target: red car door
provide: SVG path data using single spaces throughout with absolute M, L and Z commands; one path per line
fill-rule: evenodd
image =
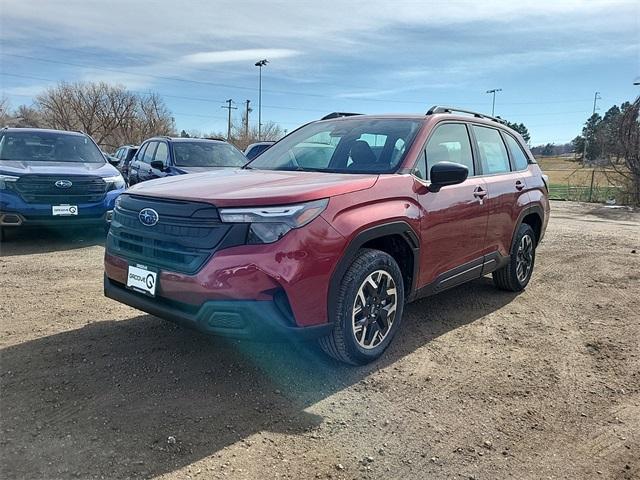
M 444 187 L 439 192 L 429 192 L 419 195 L 419 202 L 422 208 L 421 223 L 421 252 L 419 286 L 425 288 L 437 291 L 480 276 L 482 270 L 483 256 L 486 250 L 485 241 L 488 210 L 485 203 L 487 187 L 484 179 L 476 175 L 476 168 L 467 124 L 461 123 L 447 123 L 438 124 L 427 141 L 425 148 L 414 172 L 415 177 L 428 181 L 428 171 L 434 164 L 446 161 L 465 165 L 469 171 L 469 177 L 461 184 Z

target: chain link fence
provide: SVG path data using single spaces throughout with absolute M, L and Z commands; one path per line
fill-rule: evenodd
M 629 205 L 633 203 L 635 196 L 629 187 L 627 180 L 613 169 L 601 168 L 588 168 L 581 167 L 573 169 L 566 169 L 543 168 L 544 173 L 549 176 L 550 199 L 565 200 L 623 205 Z

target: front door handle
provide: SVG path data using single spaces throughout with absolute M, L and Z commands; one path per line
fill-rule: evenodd
M 515 186 L 518 191 L 521 191 L 525 187 L 524 183 L 520 180 L 518 180 L 515 182 Z
M 474 189 L 474 194 L 473 192 L 474 197 L 483 199 L 487 194 L 487 191 L 481 187 L 479 186 Z

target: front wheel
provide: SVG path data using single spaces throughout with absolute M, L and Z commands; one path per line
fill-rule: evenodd
M 404 303 L 404 288 L 401 270 L 394 258 L 382 251 L 369 249 L 361 249 L 344 276 L 340 285 L 335 311 L 331 312 L 334 326 L 333 331 L 327 336 L 320 339 L 320 346 L 326 353 L 338 360 L 349 364 L 360 365 L 368 363 L 380 357 L 392 340 L 401 323 Z
M 522 291 L 527 285 L 531 278 L 535 261 L 536 235 L 531 226 L 527 224 L 521 224 L 515 236 L 511 249 L 509 263 L 504 267 L 492 273 L 494 283 L 498 288 L 509 291 L 516 292 Z

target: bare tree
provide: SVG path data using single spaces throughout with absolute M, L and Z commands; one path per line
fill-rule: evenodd
M 635 204 L 640 206 L 640 96 L 633 103 L 623 110 L 622 116 L 618 130 L 618 138 L 619 152 L 625 163 L 627 173 L 622 175 L 628 179 L 631 186 L 631 193 Z
M 112 150 L 124 143 L 138 143 L 150 136 L 169 134 L 173 132 L 173 119 L 165 104 L 157 94 L 139 95 L 128 91 L 122 86 L 114 86 L 103 82 L 97 83 L 79 82 L 75 83 L 61 83 L 47 90 L 36 98 L 36 105 L 46 126 L 67 130 L 79 130 L 91 135 L 104 150 Z
M 613 170 L 614 174 L 607 174 L 610 183 L 619 183 L 619 179 L 623 179 L 627 185 L 627 192 L 633 204 L 640 205 L 640 96 L 632 103 L 625 102 L 618 114 L 618 118 L 608 140 L 605 144 L 605 153 L 608 159 L 608 166 Z
M 0 127 L 9 125 L 12 119 L 12 116 L 10 110 L 11 109 L 9 100 L 5 95 L 0 98 Z

